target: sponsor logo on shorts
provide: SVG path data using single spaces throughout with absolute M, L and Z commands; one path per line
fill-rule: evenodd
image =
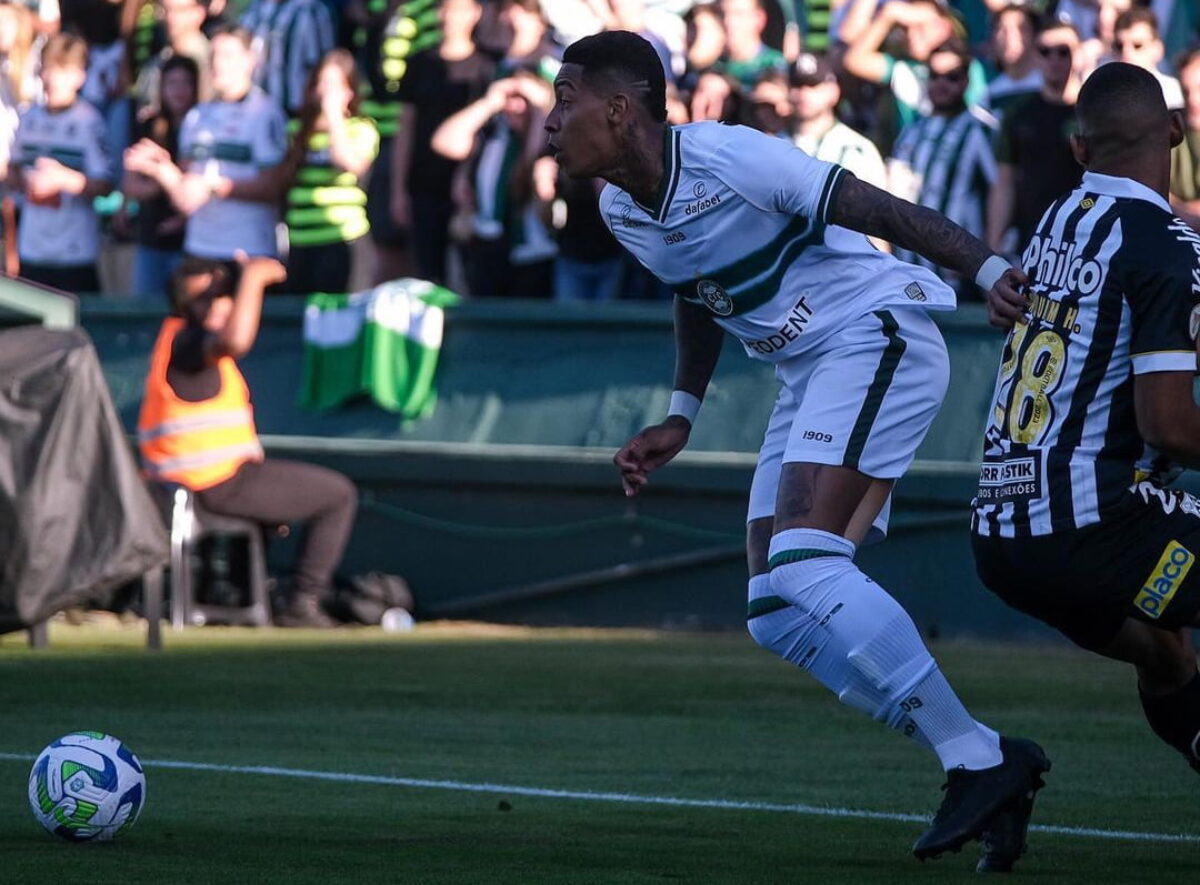
M 981 466 L 977 501 L 989 503 L 997 503 L 1041 497 L 1041 463 L 1037 457 L 1022 457 L 999 462 L 984 462 Z
M 704 304 L 714 313 L 720 316 L 730 316 L 733 311 L 732 301 L 724 289 L 717 282 L 710 280 L 699 280 L 696 286 L 697 294 Z
M 1134 602 L 1135 606 L 1151 619 L 1158 619 L 1170 603 L 1179 587 L 1185 579 L 1195 560 L 1195 555 L 1177 541 L 1172 540 L 1167 546 Z

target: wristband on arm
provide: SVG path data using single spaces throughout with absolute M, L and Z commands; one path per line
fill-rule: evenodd
M 672 392 L 667 417 L 676 416 L 682 417 L 693 425 L 701 405 L 701 400 L 695 396 L 685 391 L 677 390 Z
M 1008 260 L 998 255 L 993 254 L 981 265 L 975 277 L 976 284 L 985 292 L 990 291 L 997 281 L 1002 277 L 1004 273 L 1012 267 Z

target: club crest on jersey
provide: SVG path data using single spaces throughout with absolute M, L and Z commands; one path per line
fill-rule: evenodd
M 698 296 L 711 311 L 720 316 L 730 316 L 733 311 L 732 301 L 723 288 L 713 280 L 699 280 L 696 286 Z

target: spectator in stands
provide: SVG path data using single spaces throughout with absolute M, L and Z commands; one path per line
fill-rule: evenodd
M 701 74 L 712 69 L 719 61 L 726 51 L 726 36 L 719 6 L 714 3 L 699 3 L 690 9 L 684 19 L 686 27 L 686 71 L 680 86 L 688 91 L 693 90 Z
M 893 99 L 892 112 L 894 116 L 878 134 L 877 143 L 889 145 L 900 128 L 931 112 L 932 108 L 928 94 L 928 59 L 931 51 L 956 35 L 956 20 L 941 0 L 909 0 L 909 2 L 890 2 L 883 5 L 850 46 L 844 57 L 845 68 L 848 73 L 869 82 L 888 85 Z M 986 76 L 981 64 L 973 59 L 966 96 L 967 106 L 974 106 L 982 100 L 986 91 Z M 904 30 L 907 58 L 897 58 L 881 49 L 894 27 Z M 856 10 L 874 8 L 874 0 L 851 0 Z
M 793 120 L 793 110 L 790 103 L 789 92 L 789 83 L 787 75 L 777 70 L 769 69 L 762 73 L 748 97 L 745 124 L 760 131 L 790 140 Z
M 1116 21 L 1112 55 L 1115 60 L 1135 65 L 1148 71 L 1160 82 L 1168 110 L 1183 109 L 1184 102 L 1180 81 L 1160 71 L 1164 55 L 1164 47 L 1159 35 L 1157 17 L 1153 11 L 1144 7 L 1135 7 L 1123 13 Z
M 665 39 L 647 26 L 646 4 L 644 0 L 608 0 L 608 5 L 612 13 L 606 23 L 606 30 L 623 30 L 638 34 L 651 44 L 663 65 L 665 75 L 668 83 L 674 82 L 675 76 L 672 66 L 671 52 Z
M 506 76 L 521 70 L 533 71 L 551 82 L 557 72 L 558 60 L 561 56 L 561 48 L 553 42 L 538 0 L 503 0 L 500 22 L 511 30 L 512 37 L 505 54 L 498 67 L 498 75 Z
M 467 284 L 473 296 L 548 298 L 552 293 L 553 260 L 558 250 L 541 220 L 533 193 L 532 166 L 546 143 L 542 125 L 554 99 L 548 83 L 530 71 L 520 71 L 514 76 L 493 82 L 484 97 L 446 120 L 434 134 L 433 149 L 454 161 L 470 160 L 473 203 L 473 236 L 466 258 Z
M 25 7 L 10 3 L 0 4 L 0 179 L 6 179 L 20 115 L 36 94 L 33 48 L 33 16 Z
M 231 27 L 216 32 L 210 37 L 213 101 L 197 105 L 186 117 L 178 140 L 182 166 L 176 164 L 165 149 L 143 138 L 126 154 L 126 168 L 154 179 L 186 217 L 185 252 L 193 256 L 230 260 L 240 251 L 252 255 L 276 255 L 275 230 L 281 183 L 280 167 L 286 151 L 286 121 L 279 106 L 252 82 L 255 58 L 249 33 L 243 29 Z
M 289 115 L 297 115 L 303 102 L 307 82 L 312 69 L 334 46 L 334 31 L 329 9 L 322 0 L 253 0 L 239 24 L 250 33 L 258 56 L 254 82 L 277 102 Z
M 438 47 L 413 55 L 396 94 L 400 103 L 399 128 L 390 157 L 390 219 L 400 228 L 410 232 L 418 276 L 445 285 L 450 222 L 453 212 L 451 186 L 458 163 L 432 150 L 433 135 L 446 120 L 484 95 L 495 71 L 495 61 L 478 50 L 471 35 L 482 14 L 478 0 L 443 0 L 438 12 L 444 36 Z
M 1082 82 L 1097 66 L 1112 59 L 1111 52 L 1115 37 L 1115 25 L 1119 16 L 1133 7 L 1135 0 L 1059 0 L 1053 11 L 1054 17 L 1072 26 L 1080 38 L 1080 45 L 1075 58 L 1076 70 Z
M 795 113 L 795 129 L 793 140 L 796 146 L 815 158 L 843 166 L 862 180 L 885 190 L 887 179 L 883 160 L 878 150 L 870 140 L 837 119 L 835 112 L 841 99 L 839 83 L 827 58 L 820 55 L 802 54 L 793 68 L 791 100 Z
M 357 69 L 352 56 L 346 49 L 334 49 L 312 70 L 300 114 L 291 127 L 295 133 L 284 167 L 286 182 L 286 219 L 289 234 L 288 279 L 292 291 L 303 293 L 320 292 L 339 293 L 347 291 L 352 269 L 352 243 L 370 230 L 365 208 L 367 198 L 360 183 L 375 158 L 379 144 L 379 135 L 372 120 L 358 115 Z
M 928 60 L 928 88 L 932 111 L 930 115 L 912 122 L 901 131 L 888 164 L 889 188 L 893 194 L 914 203 L 936 210 L 975 236 L 982 236 L 985 228 L 986 204 L 990 188 L 996 177 L 996 163 L 992 152 L 990 118 L 966 106 L 965 99 L 971 55 L 962 41 L 952 40 L 934 50 Z M 983 298 L 985 294 L 969 280 L 964 280 L 912 251 L 897 247 L 895 254 L 899 258 L 934 271 L 956 289 L 960 297 Z
M 122 0 L 77 0 L 72 6 L 73 14 L 64 29 L 83 38 L 88 46 L 88 72 L 79 95 L 101 114 L 106 124 L 106 150 L 112 164 L 109 179 L 117 182 L 121 176 L 121 156 L 129 141 L 133 115 L 128 93 L 130 83 L 122 16 Z
M 767 16 L 760 0 L 721 0 L 721 13 L 726 36 L 725 54 L 717 65 L 717 69 L 730 76 L 747 93 L 752 89 L 762 73 L 771 69 L 786 73 L 787 64 L 781 52 L 766 45 L 762 38 L 767 22 Z
M 264 288 L 283 281 L 286 275 L 278 260 L 263 258 L 240 259 L 236 274 L 223 262 L 187 258 L 175 272 L 171 293 L 174 311 L 164 322 L 153 350 L 138 427 L 141 454 L 148 474 L 153 480 L 180 484 L 192 490 L 208 512 L 257 521 L 266 526 L 304 522 L 307 534 L 295 568 L 295 591 L 276 623 L 282 626 L 327 627 L 335 624 L 322 608 L 351 531 L 357 504 L 357 491 L 345 476 L 311 464 L 264 458 L 256 432 L 249 390 L 236 362 L 249 352 L 257 336 Z
M 883 160 L 873 142 L 837 118 L 835 112 L 841 100 L 841 88 L 827 57 L 813 54 L 802 54 L 792 68 L 790 97 L 794 113 L 793 141 L 799 148 L 817 159 L 841 165 L 860 179 L 882 189 L 887 189 L 887 177 Z M 871 237 L 876 247 L 883 251 L 890 251 L 890 244 Z
M 395 184 L 395 139 L 413 139 L 413 133 L 400 120 L 400 92 L 414 73 L 410 67 L 416 55 L 435 50 L 442 41 L 440 4 L 433 0 L 408 0 L 402 3 L 371 0 L 367 4 L 365 30 L 361 47 L 362 69 L 366 75 L 364 112 L 375 120 L 381 139 L 379 152 L 367 180 L 367 215 L 374 255 L 374 283 L 418 275 L 411 239 L 415 233 L 408 218 L 397 221 L 392 212 L 399 185 Z M 455 44 L 459 43 L 457 32 L 450 40 Z M 468 32 L 465 39 L 470 42 L 472 35 Z
M 729 76 L 714 69 L 699 74 L 690 98 L 690 108 L 691 120 L 695 122 L 708 120 L 723 121 L 736 121 L 741 115 L 741 94 L 738 84 Z
M 984 104 L 993 117 L 1001 119 L 1009 107 L 1041 89 L 1041 75 L 1035 43 L 1037 15 L 1028 5 L 1013 3 L 1002 8 L 994 15 L 991 45 L 994 61 L 1000 72 L 989 84 Z
M 598 196 L 605 183 L 598 179 L 569 179 L 559 168 L 557 161 L 552 156 L 542 156 L 534 164 L 534 191 L 549 226 L 554 230 L 559 252 L 554 263 L 554 298 L 558 301 L 610 301 L 618 298 L 622 272 L 622 249 L 601 219 L 598 204 Z
M 540 0 L 539 4 L 548 26 L 557 43 L 563 46 L 567 46 L 579 39 L 611 28 L 611 20 L 606 0 Z
M 133 224 L 136 245 L 133 275 L 133 290 L 136 295 L 160 302 L 167 290 L 171 274 L 182 258 L 186 216 L 177 210 L 156 180 L 128 168 L 121 186 L 127 200 L 136 201 L 138 208 Z M 197 103 L 200 79 L 199 68 L 192 58 L 179 53 L 167 59 L 160 65 L 156 78 L 160 93 L 152 96 L 150 108 L 154 111 L 138 121 L 136 138 L 149 140 L 166 151 L 173 162 L 178 163 L 179 134 L 185 117 Z
M 101 115 L 79 95 L 87 77 L 88 47 L 80 37 L 59 33 L 46 42 L 40 63 L 45 102 L 34 106 L 21 115 L 13 150 L 18 161 L 9 165 L 9 187 L 25 194 L 25 205 L 18 231 L 18 253 L 24 278 L 73 293 L 92 293 L 100 291 L 96 270 L 100 226 L 91 200 L 111 192 L 111 168 L 107 151 L 107 132 Z
M 166 45 L 140 68 L 134 91 L 137 102 L 140 106 L 153 106 L 160 94 L 159 80 L 163 66 L 170 59 L 177 56 L 184 56 L 194 61 L 200 74 L 198 101 L 208 101 L 208 72 L 209 42 L 202 29 L 207 16 L 207 5 L 205 0 L 157 0 L 160 7 L 166 41 Z
M 989 198 L 987 232 L 988 245 L 995 251 L 1010 254 L 1024 247 L 1045 209 L 1057 198 L 1069 192 L 1079 184 L 1082 172 L 1070 149 L 1069 136 L 1077 130 L 1074 107 L 1080 84 L 1074 65 L 1074 56 L 1079 46 L 1079 38 L 1073 27 L 1059 20 L 1049 19 L 1042 26 L 1036 38 L 1044 84 L 1039 93 L 1009 111 L 1002 122 L 996 148 L 997 176 Z M 1009 239 L 1009 230 L 1015 224 L 1016 239 Z
M 1193 50 L 1180 59 L 1178 70 L 1185 97 L 1185 140 L 1172 153 L 1172 170 L 1170 188 L 1171 204 L 1177 214 L 1200 232 L 1200 50 Z

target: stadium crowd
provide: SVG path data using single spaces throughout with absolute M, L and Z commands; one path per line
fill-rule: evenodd
M 9 185 L 3 205 L 6 272 L 75 292 L 110 291 L 158 301 L 183 255 L 231 260 L 237 251 L 286 259 L 289 292 L 338 291 L 405 275 L 436 281 L 472 297 L 513 296 L 567 300 L 668 297 L 668 290 L 623 253 L 598 216 L 596 183 L 567 180 L 546 148 L 542 124 L 554 101 L 552 83 L 564 45 L 605 28 L 634 31 L 653 43 L 667 75 L 671 123 L 715 119 L 746 124 L 791 141 L 818 158 L 841 163 L 862 179 L 946 215 L 1002 252 L 1013 254 L 1051 201 L 1078 185 L 1081 172 L 1067 147 L 1079 85 L 1100 65 L 1117 58 L 1153 72 L 1170 107 L 1184 109 L 1189 135 L 1175 155 L 1172 188 L 1176 211 L 1195 226 L 1200 220 L 1200 9 L 1189 0 L 886 0 L 250 0 L 31 0 L 0 3 L 0 155 Z M 970 281 L 949 280 L 965 299 L 980 295 Z

